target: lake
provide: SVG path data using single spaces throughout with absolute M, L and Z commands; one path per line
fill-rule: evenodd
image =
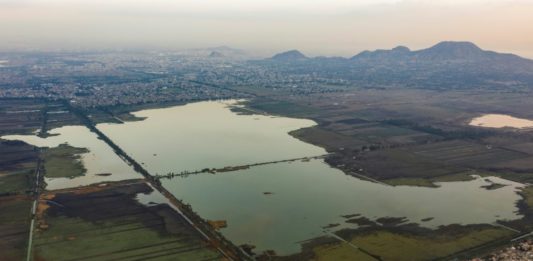
M 472 119 L 469 125 L 473 126 L 493 128 L 501 128 L 508 127 L 521 129 L 528 128 L 533 128 L 533 122 L 532 120 L 517 118 L 512 116 L 500 114 L 487 114 L 482 116 Z
M 144 110 L 132 113 L 138 117 L 146 117 L 144 121 L 129 122 L 122 124 L 97 124 L 98 128 L 107 135 L 126 152 L 133 157 L 153 174 L 157 173 L 164 174 L 171 171 L 196 170 L 207 168 L 219 168 L 227 166 L 233 166 L 310 156 L 319 156 L 327 153 L 324 149 L 300 141 L 288 135 L 288 131 L 316 125 L 310 120 L 285 118 L 262 115 L 239 115 L 231 111 L 228 106 L 232 101 L 224 102 L 202 102 L 161 109 Z
M 107 144 L 97 138 L 96 134 L 91 132 L 84 126 L 67 126 L 59 128 L 53 129 L 49 131 L 50 137 L 42 138 L 35 135 L 12 135 L 2 136 L 1 139 L 12 140 L 20 140 L 32 145 L 39 147 L 56 147 L 61 144 L 66 143 L 74 147 L 87 148 L 90 152 L 80 154 L 82 162 L 87 170 L 84 176 L 72 178 L 45 178 L 48 190 L 68 188 L 92 184 L 107 181 L 114 181 L 137 178 L 142 178 L 142 176 L 136 172 L 119 157 L 114 152 Z M 113 175 L 107 176 L 100 176 L 96 174 L 110 173 Z
M 163 179 L 162 184 L 178 198 L 189 204 L 205 219 L 226 220 L 229 226 L 220 231 L 237 245 L 247 243 L 257 246 L 258 251 L 271 249 L 280 254 L 290 254 L 300 251 L 300 242 L 327 234 L 323 227 L 333 223 L 339 223 L 338 229 L 358 226 L 346 222 L 340 215 L 359 214 L 372 220 L 382 217 L 403 217 L 424 227 L 433 228 L 441 225 L 494 223 L 498 220 L 509 220 L 521 218 L 514 203 L 521 198 L 515 193 L 523 185 L 494 177 L 487 178 L 507 186 L 494 190 L 488 190 L 481 187 L 490 184 L 484 177 L 465 182 L 452 182 L 440 183 L 438 188 L 402 186 L 394 187 L 365 181 L 346 175 L 339 170 L 331 167 L 321 159 L 306 161 L 297 161 L 257 166 L 242 170 L 224 173 L 191 175 L 185 178 Z M 315 125 L 314 121 L 264 115 L 241 115 L 231 111 L 230 107 L 235 101 L 213 101 L 195 103 L 167 108 L 144 110 L 132 113 L 138 117 L 146 117 L 144 121 L 129 122 L 122 124 L 97 124 L 98 128 L 153 174 L 158 174 L 242 165 L 326 154 L 324 149 L 305 143 L 290 136 L 290 131 Z M 141 196 L 143 202 L 151 202 L 149 195 Z M 427 218 L 434 218 L 426 222 L 420 221 Z

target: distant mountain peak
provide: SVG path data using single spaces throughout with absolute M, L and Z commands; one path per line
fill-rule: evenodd
M 434 59 L 455 60 L 474 60 L 485 57 L 487 53 L 473 43 L 464 41 L 443 41 L 429 48 L 417 51 L 417 56 L 420 58 Z
M 279 53 L 277 54 L 272 57 L 273 60 L 298 60 L 307 59 L 307 57 L 299 51 L 297 50 L 290 50 L 285 52 Z
M 210 58 L 220 58 L 226 56 L 221 53 L 222 52 L 217 51 L 212 51 L 209 55 Z
M 497 59 L 503 59 L 505 55 L 483 50 L 472 42 L 464 41 L 442 41 L 428 48 L 416 51 L 412 51 L 408 48 L 404 46 L 398 46 L 390 50 L 386 50 L 364 51 L 352 57 L 352 60 L 356 60 L 368 62 L 409 62 L 413 61 L 422 62 L 444 62 L 448 61 L 461 62 L 482 62 Z M 508 54 L 506 58 L 510 58 Z
M 397 52 L 409 52 L 411 51 L 408 47 L 404 46 L 398 46 L 394 48 L 390 51 Z
M 475 44 L 471 42 L 465 41 L 442 41 L 433 46 L 427 49 L 467 49 L 481 51 L 483 50 L 480 48 Z
M 365 50 L 356 55 L 351 58 L 353 60 L 364 59 L 368 60 L 369 59 L 377 59 L 381 60 L 386 59 L 396 59 L 402 57 L 404 57 L 410 54 L 411 54 L 411 50 L 408 48 L 404 46 L 398 46 L 394 48 L 389 50 L 378 49 L 380 50 L 371 51 Z

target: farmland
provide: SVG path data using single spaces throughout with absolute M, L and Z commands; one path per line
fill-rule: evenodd
M 77 189 L 44 193 L 41 197 L 55 203 L 41 206 L 39 221 L 34 240 L 35 256 L 36 260 L 68 260 L 75 259 L 94 260 L 135 259 L 166 260 L 218 260 L 221 256 L 217 250 L 209 246 L 195 230 L 178 214 L 166 204 L 153 204 L 145 206 L 136 201 L 136 194 L 141 193 L 152 193 L 152 189 L 143 182 L 127 182 L 120 184 L 112 184 L 108 187 L 95 186 Z
M 507 237 L 513 234 L 501 228 L 479 227 L 470 227 L 468 228 L 458 228 L 452 233 L 453 229 L 441 229 L 445 233 L 438 233 L 438 231 L 424 235 L 418 235 L 415 233 L 406 233 L 401 231 L 401 228 L 394 232 L 379 229 L 373 231 L 361 232 L 354 236 L 351 236 L 350 243 L 359 247 L 369 254 L 365 255 L 367 260 L 378 260 L 372 256 L 378 257 L 382 260 L 430 260 L 444 257 L 462 250 L 481 245 L 485 243 Z M 339 242 L 335 242 L 313 248 L 314 255 L 316 256 L 316 260 L 347 260 L 355 250 L 347 243 Z
M 31 198 L 24 196 L 4 196 L 0 198 L 0 253 L 2 253 L 2 260 L 13 261 L 23 260 L 26 256 L 27 243 L 29 230 Z

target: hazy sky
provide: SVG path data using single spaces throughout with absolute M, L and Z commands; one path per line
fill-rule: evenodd
M 243 49 L 268 53 L 289 49 L 299 49 L 309 55 L 336 55 L 349 56 L 365 49 L 392 48 L 397 45 L 405 45 L 413 49 L 424 48 L 443 40 L 463 40 L 475 42 L 482 48 L 514 53 L 533 58 L 533 0 L 0 0 L 0 50 L 27 49 L 57 50 L 62 49 L 157 48 L 178 49 L 226 45 Z

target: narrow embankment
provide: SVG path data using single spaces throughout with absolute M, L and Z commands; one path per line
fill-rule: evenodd
M 243 165 L 223 167 L 224 168 L 205 168 L 201 170 L 191 171 L 183 171 L 178 173 L 172 172 L 168 173 L 164 175 L 155 175 L 154 178 L 159 179 L 171 179 L 175 177 L 186 177 L 190 175 L 194 175 L 198 174 L 207 173 L 213 174 L 225 172 L 231 172 L 246 169 L 257 166 L 267 165 L 281 163 L 299 161 L 309 161 L 309 160 L 325 158 L 329 154 L 325 154 L 325 155 L 305 157 L 296 158 L 281 160 L 272 161 L 255 163 Z

